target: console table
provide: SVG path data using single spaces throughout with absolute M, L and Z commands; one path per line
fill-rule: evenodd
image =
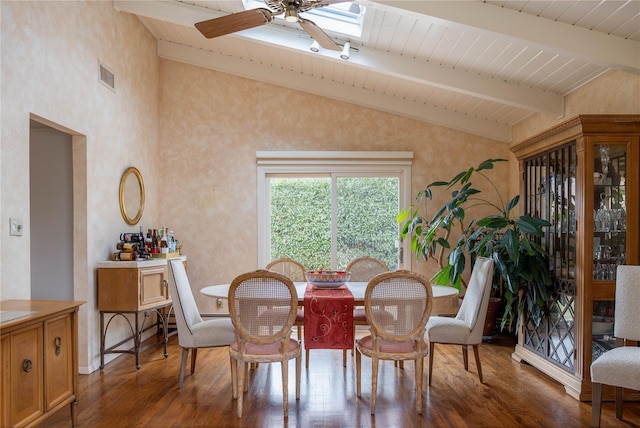
M 102 262 L 98 264 L 98 308 L 100 312 L 100 329 L 101 333 L 100 352 L 100 369 L 104 368 L 104 355 L 110 353 L 126 353 L 135 355 L 136 368 L 140 370 L 140 352 L 150 346 L 163 345 L 165 359 L 168 355 L 167 348 L 168 337 L 170 336 L 168 319 L 172 310 L 172 304 L 167 279 L 167 259 L 154 259 L 142 261 L 114 261 Z M 106 343 L 107 332 L 111 322 L 117 317 L 122 317 L 128 324 L 132 334 L 123 340 L 107 348 Z M 143 333 L 155 324 L 158 335 L 162 332 L 162 341 L 142 345 L 142 339 Z M 134 343 L 133 349 L 117 349 L 124 343 L 133 339 Z M 146 322 L 155 312 L 156 316 L 155 323 L 145 326 Z M 125 315 L 133 313 L 133 322 Z M 105 319 L 106 314 L 111 314 L 106 324 Z M 186 264 L 186 256 L 181 256 L 182 261 Z M 140 314 L 145 315 L 140 323 Z

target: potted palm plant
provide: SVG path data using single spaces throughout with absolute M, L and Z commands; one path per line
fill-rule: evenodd
M 435 261 L 439 269 L 431 280 L 440 285 L 451 285 L 459 289 L 465 284 L 463 273 L 470 258 L 480 256 L 491 257 L 494 261 L 494 295 L 500 298 L 503 309 L 500 330 L 514 333 L 523 313 L 538 326 L 542 318 L 551 292 L 551 277 L 548 267 L 548 254 L 538 242 L 544 235 L 544 228 L 551 225 L 547 221 L 528 215 L 517 215 L 514 211 L 519 201 L 519 195 L 505 203 L 488 173 L 496 163 L 506 159 L 487 159 L 477 167 L 472 167 L 457 174 L 448 181 L 436 181 L 430 184 L 415 197 L 417 202 L 424 200 L 426 209 L 436 190 L 450 191 L 450 198 L 429 217 L 420 213 L 420 209 L 413 206 L 404 209 L 397 215 L 397 222 L 401 227 L 400 240 L 411 238 L 411 250 L 417 258 Z M 486 180 L 496 192 L 499 202 L 495 203 L 482 197 L 482 191 L 475 187 L 471 180 L 477 177 Z M 477 220 L 467 218 L 467 210 L 479 206 L 490 207 L 496 211 Z

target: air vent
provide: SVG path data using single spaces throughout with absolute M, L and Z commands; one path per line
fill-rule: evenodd
M 101 63 L 99 65 L 99 74 L 100 74 L 99 78 L 100 82 L 111 89 L 115 91 L 115 78 L 114 73 Z

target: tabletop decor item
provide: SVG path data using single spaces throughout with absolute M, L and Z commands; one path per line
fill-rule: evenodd
M 543 312 L 552 290 L 551 276 L 548 267 L 548 256 L 536 239 L 544 236 L 544 228 L 549 227 L 550 223 L 538 217 L 527 215 L 518 216 L 514 211 L 519 200 L 519 194 L 505 203 L 487 172 L 493 169 L 494 163 L 506 161 L 505 159 L 487 159 L 477 167 L 471 167 L 455 175 L 450 180 L 433 182 L 416 196 L 416 201 L 425 200 L 425 209 L 435 190 L 443 187 L 452 193 L 430 218 L 420 213 L 420 209 L 414 206 L 403 209 L 397 216 L 397 223 L 401 225 L 401 239 L 410 238 L 412 251 L 416 257 L 435 261 L 440 269 L 431 280 L 440 285 L 452 285 L 460 289 L 461 285 L 466 285 L 462 277 L 468 257 L 472 259 L 479 256 L 491 257 L 495 261 L 493 287 L 494 295 L 501 299 L 503 307 L 501 331 L 516 332 L 521 314 L 526 313 L 538 326 L 543 316 Z M 497 198 L 487 199 L 479 195 L 482 191 L 473 185 L 471 180 L 478 176 L 487 181 L 497 193 Z M 479 219 L 465 217 L 466 211 L 477 206 L 490 207 L 494 212 Z
M 334 288 L 338 288 L 345 284 L 349 281 L 351 274 L 347 271 L 316 270 L 317 271 L 309 271 L 305 272 L 305 276 L 308 283 L 312 284 L 315 288 L 323 288 L 327 289 Z

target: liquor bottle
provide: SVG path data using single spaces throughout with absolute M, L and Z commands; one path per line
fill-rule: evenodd
M 157 229 L 153 229 L 152 236 L 152 252 L 153 254 L 157 254 L 159 252 L 158 245 L 157 246 L 158 242 Z
M 173 231 L 169 231 L 169 244 L 170 252 L 172 253 L 176 252 L 176 243 Z
M 164 232 L 164 227 L 161 231 L 160 244 L 160 249 L 162 254 L 167 254 L 169 251 L 168 243 L 167 238 L 167 233 Z
M 151 253 L 152 245 L 152 230 L 150 229 L 148 229 L 147 234 L 145 240 L 145 244 L 146 252 L 150 254 Z

